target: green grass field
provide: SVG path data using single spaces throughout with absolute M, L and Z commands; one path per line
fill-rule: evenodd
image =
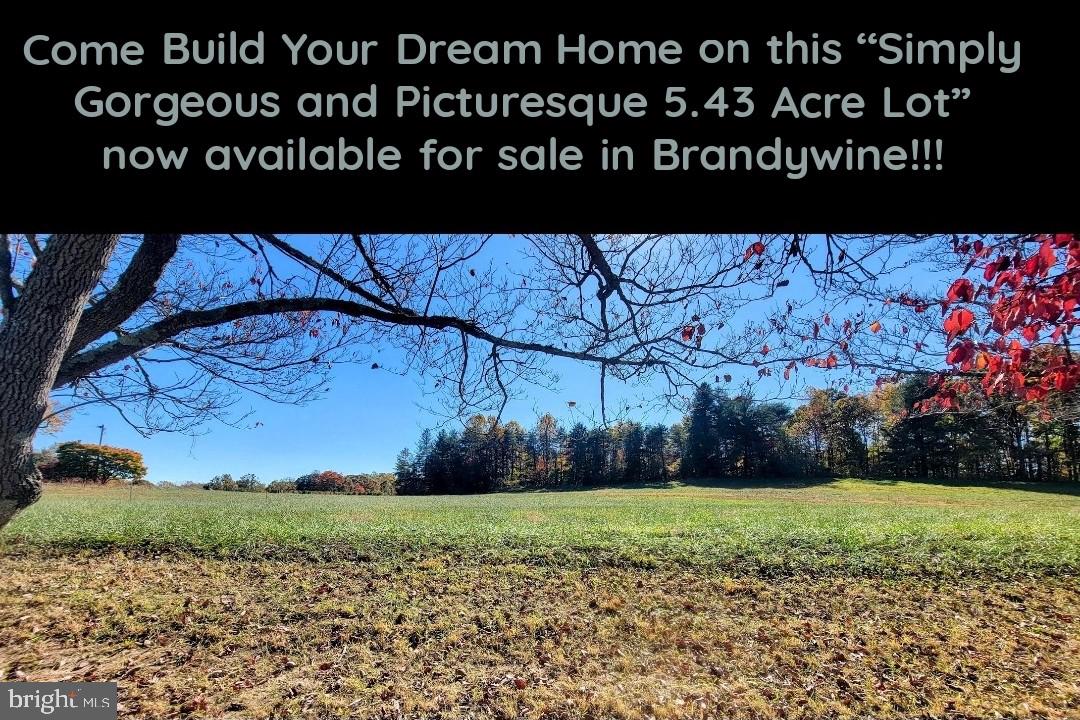
M 66 548 L 170 549 L 248 557 L 286 551 L 312 557 L 366 557 L 447 551 L 532 562 L 718 567 L 770 574 L 839 571 L 864 574 L 1069 573 L 1080 571 L 1080 491 L 1062 486 L 1032 486 L 1038 490 L 940 486 L 907 482 L 885 483 L 851 479 L 781 488 L 764 484 L 696 486 L 441 497 L 376 497 L 226 493 L 191 490 L 50 488 L 43 500 L 16 519 L 0 536 L 6 544 Z
M 756 483 L 420 498 L 248 494 L 187 490 L 54 487 L 0 533 L 0 680 L 112 680 L 119 684 L 122 718 L 171 718 L 696 718 L 1074 718 L 1080 716 L 1080 490 L 1064 486 L 964 487 L 848 479 L 791 485 Z

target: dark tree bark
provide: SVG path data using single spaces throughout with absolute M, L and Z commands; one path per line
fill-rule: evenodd
M 35 502 L 41 491 L 40 478 L 32 460 L 32 439 L 45 413 L 50 392 L 91 292 L 103 274 L 119 239 L 119 235 L 68 235 L 54 237 L 48 244 L 16 302 L 7 308 L 7 317 L 0 329 L 0 417 L 0 527 L 6 524 L 17 511 Z
M 177 252 L 180 236 L 175 234 L 169 235 L 147 234 L 132 260 L 115 285 L 105 297 L 84 312 L 66 354 L 74 354 L 119 326 L 152 297 L 165 269 Z

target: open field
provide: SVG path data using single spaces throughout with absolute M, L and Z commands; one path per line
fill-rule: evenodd
M 197 491 L 50 488 L 44 498 L 0 534 L 0 678 L 118 680 L 125 717 L 746 718 L 755 717 L 1080 717 L 1080 494 L 1065 487 L 981 488 L 845 480 L 785 487 L 735 485 L 425 498 L 254 495 Z
M 181 550 L 233 557 L 390 558 L 444 551 L 491 559 L 561 564 L 701 567 L 778 575 L 805 572 L 886 575 L 911 574 L 943 576 L 970 574 L 1080 573 L 1080 489 L 1037 485 L 1038 491 L 845 480 L 777 487 L 718 484 L 713 486 L 425 497 L 376 497 L 228 493 L 197 490 L 137 489 L 131 500 L 127 490 L 50 487 L 45 498 L 0 533 L 0 541 L 16 546 L 38 545 L 51 549 Z

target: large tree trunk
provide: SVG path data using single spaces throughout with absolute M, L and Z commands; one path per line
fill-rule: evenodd
M 15 305 L 0 328 L 0 527 L 4 526 L 21 509 L 36 501 L 41 491 L 40 478 L 32 461 L 32 440 L 44 415 L 50 392 L 90 294 L 104 272 L 119 239 L 119 235 L 57 235 L 48 242 Z M 0 268 L 0 272 L 9 272 L 10 268 Z

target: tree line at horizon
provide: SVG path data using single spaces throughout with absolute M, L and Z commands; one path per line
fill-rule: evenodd
M 253 474 L 218 474 L 205 483 L 186 483 L 181 486 L 223 491 L 287 493 L 392 494 L 455 494 L 590 487 L 725 478 L 761 479 L 854 476 L 955 482 L 959 481 L 1080 481 L 1080 429 L 1066 405 L 1049 414 L 1044 407 L 998 401 L 975 413 L 919 413 L 919 406 L 935 389 L 925 378 L 911 377 L 900 382 L 884 383 L 865 393 L 851 393 L 832 388 L 811 389 L 805 402 L 793 408 L 781 402 L 757 402 L 745 395 L 733 395 L 720 386 L 704 383 L 698 387 L 683 418 L 672 425 L 619 421 L 606 426 L 566 425 L 547 412 L 529 429 L 513 419 L 502 423 L 495 416 L 475 414 L 460 429 L 424 429 L 414 448 L 400 451 L 393 472 L 343 473 L 336 470 L 315 470 L 299 477 L 262 482 Z M 143 482 L 146 470 L 139 452 L 69 441 L 38 454 L 38 463 L 47 480 L 96 482 L 123 481 Z
M 718 385 L 699 385 L 684 419 L 670 426 L 624 421 L 604 427 L 588 427 L 579 422 L 565 428 L 552 414 L 543 414 L 532 428 L 480 414 L 472 416 L 460 431 L 424 429 L 415 448 L 400 451 L 395 468 L 397 494 L 483 493 L 502 490 L 567 488 L 717 478 L 790 478 L 846 475 L 939 481 L 1080 481 L 1080 429 L 1067 413 L 1046 414 L 1043 409 L 1000 400 L 975 413 L 918 413 L 915 408 L 936 391 L 926 378 L 912 377 L 900 382 L 883 384 L 866 393 L 853 394 L 832 388 L 812 389 L 805 403 L 794 408 L 779 402 L 757 402 L 744 395 L 732 395 Z

